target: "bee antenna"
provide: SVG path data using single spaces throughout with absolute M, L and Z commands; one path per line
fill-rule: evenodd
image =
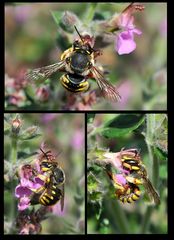
M 74 27 L 79 36 L 82 41 L 83 42 L 84 42 L 83 39 L 76 26 L 74 24 Z
M 47 160 L 49 160 L 47 155 L 42 149 L 41 147 L 40 149 L 42 153 L 43 153 Z

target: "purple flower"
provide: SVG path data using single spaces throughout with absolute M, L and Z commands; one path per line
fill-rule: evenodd
M 24 196 L 29 196 L 33 193 L 32 192 L 28 187 L 24 187 L 20 185 L 18 185 L 15 190 L 15 196 L 18 198 L 22 198 Z
M 122 184 L 120 185 L 125 185 L 127 182 L 125 177 L 121 174 L 115 174 L 115 177 L 118 183 Z
M 43 186 L 44 182 L 38 177 L 33 177 L 32 168 L 30 165 L 24 165 L 20 170 L 19 174 L 20 176 L 20 184 L 16 186 L 15 191 L 15 196 L 20 199 L 19 200 L 18 209 L 19 211 L 23 211 L 24 210 L 30 206 L 30 198 L 28 198 L 32 195 L 33 191 Z
M 145 9 L 142 7 L 142 8 L 138 5 L 134 5 L 132 4 L 128 6 L 125 11 L 122 12 L 118 18 L 118 26 L 121 30 L 121 31 L 115 38 L 115 49 L 118 53 L 120 55 L 124 54 L 128 54 L 135 50 L 136 48 L 136 44 L 134 40 L 134 34 L 141 35 L 142 33 L 140 30 L 135 27 L 134 22 L 134 18 L 132 15 L 135 10 L 141 10 Z
M 82 149 L 82 148 L 84 144 L 84 134 L 82 130 L 76 130 L 74 134 L 72 139 L 71 144 L 74 149 L 78 150 Z
M 141 35 L 142 32 L 139 30 L 135 28 L 133 29 L 121 32 L 121 33 L 117 35 L 119 36 L 116 36 L 115 41 L 115 48 L 119 55 L 125 54 L 129 54 L 130 53 L 136 49 L 136 44 L 134 40 L 134 33 L 138 35 Z
M 30 204 L 30 198 L 25 196 L 21 198 L 20 199 L 20 200 L 18 204 L 18 210 L 21 211 L 22 211 L 28 208 Z

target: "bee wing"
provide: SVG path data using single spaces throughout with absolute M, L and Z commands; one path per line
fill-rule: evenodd
M 61 207 L 61 211 L 63 211 L 64 207 L 64 190 L 65 188 L 63 183 L 62 188 L 62 196 L 60 201 Z
M 158 192 L 155 190 L 150 181 L 148 178 L 144 178 L 144 185 L 149 196 L 154 202 L 156 205 L 160 204 L 160 198 Z
M 101 72 L 98 68 L 94 67 L 92 67 L 91 71 L 93 76 L 95 79 L 100 89 L 103 96 L 104 97 L 108 99 L 108 100 L 115 101 L 120 101 L 121 97 L 118 92 L 113 85 L 106 80 Z
M 42 79 L 40 80 L 44 80 L 46 79 L 54 73 L 56 72 L 64 69 L 66 61 L 65 63 L 64 59 L 63 61 L 61 61 L 57 63 L 43 67 L 34 69 L 32 70 L 28 70 L 25 76 L 25 79 L 28 80 L 36 81 Z

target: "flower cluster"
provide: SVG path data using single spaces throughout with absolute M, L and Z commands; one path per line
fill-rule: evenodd
M 18 184 L 15 190 L 15 195 L 18 199 L 19 197 L 18 210 L 21 211 L 22 211 L 26 209 L 30 206 L 30 199 L 35 189 L 36 190 L 40 188 L 40 187 L 44 185 L 44 183 L 39 177 L 35 176 L 35 170 L 31 165 L 27 164 L 22 166 L 19 172 L 20 182 L 19 186 Z M 41 171 L 38 171 L 38 175 L 40 172 Z M 39 164 L 38 167 L 39 169 Z
M 45 184 L 42 177 L 44 176 L 44 171 L 43 173 L 40 167 L 40 164 L 45 157 L 44 153 L 40 153 L 35 161 L 33 165 L 27 164 L 23 165 L 20 169 L 19 172 L 20 182 L 16 187 L 15 191 L 15 195 L 18 199 L 19 197 L 18 210 L 21 211 L 22 211 L 28 208 L 31 204 L 31 200 L 34 193 Z M 55 156 L 50 152 L 52 151 L 47 151 L 47 158 L 49 161 L 53 161 L 55 160 Z
M 21 211 L 19 213 L 16 220 L 16 225 L 19 230 L 19 234 L 21 235 L 36 234 L 40 233 L 42 229 L 40 222 L 46 218 L 45 215 L 47 214 L 48 210 L 47 208 L 43 207 L 35 211 L 33 208 L 30 212 L 29 210 Z

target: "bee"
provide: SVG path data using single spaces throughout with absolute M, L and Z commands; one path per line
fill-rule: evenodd
M 45 174 L 39 174 L 38 177 L 42 180 L 44 181 L 44 185 L 35 191 L 31 198 L 31 201 L 30 201 L 32 205 L 40 203 L 41 204 L 45 206 L 51 206 L 55 204 L 60 200 L 61 207 L 61 211 L 63 211 L 64 205 L 64 192 L 65 174 L 63 170 L 58 164 L 58 163 L 54 161 L 50 161 L 50 159 L 47 155 L 48 152 L 44 153 L 42 149 L 41 150 L 44 154 L 46 158 L 47 159 L 42 160 L 40 167 L 41 171 Z
M 131 178 L 130 176 L 130 180 L 128 177 L 124 176 L 125 180 L 125 183 L 122 182 L 122 183 L 118 180 L 117 175 L 113 174 L 113 172 L 111 171 L 107 171 L 107 173 L 109 177 L 112 182 L 115 189 L 116 189 L 115 194 L 116 197 L 123 203 L 131 203 L 138 200 L 140 198 L 141 194 L 140 188 L 136 185 L 141 184 L 141 181 L 137 180 L 137 181 L 133 183 Z
M 160 204 L 160 198 L 158 192 L 156 191 L 148 177 L 146 168 L 145 167 L 142 163 L 140 155 L 138 150 L 136 149 L 127 149 L 129 150 L 121 151 L 121 157 L 122 165 L 123 169 L 128 171 L 127 175 L 125 177 L 129 185 L 133 185 L 132 184 L 136 186 L 142 184 L 151 200 L 153 200 L 156 205 Z
M 59 79 L 64 88 L 71 92 L 75 93 L 82 92 L 86 92 L 89 88 L 89 84 L 88 79 L 92 79 L 96 80 L 102 96 L 112 101 L 117 101 L 121 98 L 118 92 L 114 86 L 109 82 L 105 79 L 102 68 L 95 65 L 97 56 L 101 55 L 100 50 L 95 50 L 92 45 L 93 45 L 93 38 L 88 35 L 81 36 L 76 27 L 74 26 L 79 38 L 78 40 L 75 40 L 71 47 L 62 53 L 60 61 L 54 64 L 47 66 L 28 71 L 25 76 L 25 79 L 29 81 L 36 81 L 40 79 L 44 80 L 56 72 L 65 72 L 65 74 Z

